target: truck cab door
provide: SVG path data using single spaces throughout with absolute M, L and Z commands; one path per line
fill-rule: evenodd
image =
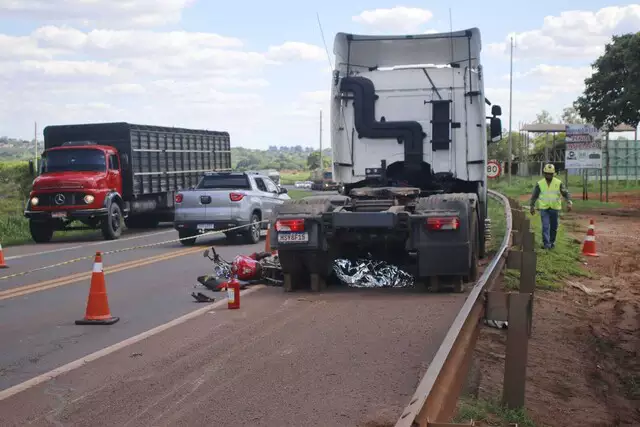
M 120 162 L 118 156 L 115 154 L 108 154 L 108 159 L 107 182 L 108 188 L 115 191 L 119 194 L 122 194 L 122 178 L 120 168 Z

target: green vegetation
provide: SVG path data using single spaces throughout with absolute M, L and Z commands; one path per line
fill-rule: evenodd
M 613 36 L 611 43 L 606 44 L 604 52 L 592 65 L 595 72 L 585 80 L 585 87 L 583 95 L 578 98 L 574 105 L 579 114 L 597 127 L 611 129 L 620 124 L 626 124 L 636 128 L 640 120 L 640 68 L 640 32 Z
M 266 150 L 249 149 L 241 147 L 232 147 L 231 151 L 232 163 L 232 167 L 237 170 L 274 169 L 281 171 L 304 171 L 316 168 L 319 162 L 319 151 L 315 151 L 311 148 L 298 146 L 294 147 L 277 147 L 273 146 Z M 323 162 L 325 166 L 330 165 L 331 154 L 331 150 L 323 150 Z
M 287 194 L 292 198 L 290 199 L 300 199 L 312 195 L 312 193 L 308 191 L 304 190 L 295 189 L 291 189 L 290 191 L 289 189 Z
M 13 161 L 0 162 L 0 243 L 6 246 L 26 242 L 30 237 L 27 220 L 22 216 L 24 202 L 28 196 L 32 179 L 29 173 L 27 162 Z
M 508 177 L 504 177 L 490 182 L 490 188 L 507 196 L 515 198 L 520 198 L 521 196 L 530 195 L 537 181 L 542 178 L 538 176 L 528 177 L 522 177 L 512 176 L 511 185 L 509 185 Z M 609 181 L 609 193 L 640 190 L 640 184 L 632 180 L 628 181 Z M 579 176 L 569 176 L 568 190 L 571 194 L 575 204 L 579 204 L 580 200 L 574 200 L 581 197 L 582 193 L 582 178 Z M 587 186 L 589 193 L 595 193 L 599 194 L 600 188 L 600 181 L 589 181 Z M 603 204 L 602 207 L 608 206 L 614 207 L 610 204 Z M 605 190 L 605 185 L 603 181 L 603 194 Z M 589 200 L 588 203 L 594 202 L 597 200 Z M 564 176 L 559 176 L 560 179 L 564 180 Z
M 311 177 L 311 173 L 307 171 L 292 171 L 288 172 L 280 172 L 280 180 L 282 185 L 293 185 L 297 181 L 308 181 Z
M 462 399 L 458 407 L 457 415 L 454 419 L 454 422 L 463 423 L 472 420 L 483 425 L 501 427 L 508 423 L 515 423 L 520 427 L 535 427 L 535 423 L 528 415 L 525 410 L 510 410 L 504 407 L 497 402 L 491 401 Z
M 556 240 L 556 247 L 551 250 L 545 250 L 541 248 L 542 237 L 541 220 L 538 212 L 532 216 L 528 213 L 528 200 L 522 201 L 523 209 L 527 209 L 527 216 L 531 222 L 531 228 L 535 236 L 535 250 L 537 254 L 537 267 L 536 284 L 539 289 L 559 289 L 567 278 L 578 276 L 586 277 L 589 273 L 581 267 L 581 242 L 577 241 L 568 235 L 567 231 L 576 229 L 574 224 L 563 219 L 566 214 L 561 214 L 560 223 Z M 530 194 L 531 189 L 535 182 L 535 178 L 526 179 L 514 177 L 510 187 L 505 181 L 493 184 L 492 188 L 506 195 L 517 199 L 524 195 Z M 517 289 L 519 282 L 519 272 L 515 270 L 507 270 L 505 277 L 506 286 L 511 289 Z M 613 207 L 612 203 L 606 204 L 591 200 L 587 201 L 574 201 L 575 209 L 585 209 L 604 206 Z
M 488 216 L 491 220 L 491 232 L 492 236 L 491 239 L 486 246 L 488 254 L 495 253 L 499 248 L 505 235 L 506 227 L 506 219 L 504 207 L 501 202 L 493 198 L 489 198 L 488 203 Z

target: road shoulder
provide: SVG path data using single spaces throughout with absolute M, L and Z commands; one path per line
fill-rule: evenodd
M 0 424 L 4 426 L 59 423 L 74 425 L 240 425 L 356 425 L 366 421 L 393 422 L 407 402 L 445 335 L 447 329 L 464 300 L 464 296 L 377 292 L 333 292 L 325 294 L 283 294 L 280 288 L 265 288 L 242 300 L 241 310 L 213 309 L 194 319 L 118 351 L 0 402 Z

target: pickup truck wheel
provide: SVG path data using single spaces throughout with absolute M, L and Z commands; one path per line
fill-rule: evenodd
M 108 214 L 104 219 L 102 225 L 102 231 L 103 235 L 106 240 L 114 240 L 119 238 L 122 232 L 123 224 L 122 210 L 118 204 L 114 202 L 112 202 L 109 207 Z
M 198 235 L 191 231 L 179 231 L 179 238 L 181 239 L 180 242 L 183 246 L 192 246 L 195 244 L 197 236 Z
M 251 218 L 251 224 L 248 229 L 244 234 L 247 244 L 255 244 L 259 242 L 260 236 L 261 224 L 259 223 L 260 219 L 258 215 L 254 213 Z
M 30 233 L 34 242 L 39 243 L 47 243 L 51 241 L 54 231 L 52 225 L 48 223 L 44 222 L 39 222 L 29 221 Z

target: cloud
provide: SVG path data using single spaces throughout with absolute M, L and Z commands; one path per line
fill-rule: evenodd
M 540 64 L 525 72 L 518 72 L 514 73 L 514 80 L 527 81 L 534 84 L 540 88 L 540 85 L 552 87 L 557 91 L 568 92 L 583 92 L 585 79 L 591 75 L 593 71 L 590 66 L 574 67 L 554 65 Z M 506 75 L 502 78 L 507 81 L 510 77 Z
M 626 6 L 615 6 L 602 8 L 596 12 L 575 10 L 562 12 L 559 16 L 549 16 L 545 17 L 541 28 L 522 32 L 518 32 L 508 35 L 505 42 L 488 44 L 488 52 L 500 54 L 509 54 L 509 37 L 514 36 L 517 57 L 530 59 L 549 58 L 562 59 L 586 59 L 593 60 L 603 53 L 605 44 L 610 41 L 611 36 L 636 31 L 640 28 L 640 4 L 633 4 Z
M 108 25 L 112 27 L 150 27 L 179 22 L 183 10 L 195 0 L 142 0 L 130 1 L 108 0 L 0 0 L 0 16 L 15 18 L 33 19 L 41 22 L 62 23 L 60 22 L 86 25 Z
M 398 6 L 388 9 L 381 9 L 367 10 L 351 18 L 355 22 L 380 31 L 387 32 L 408 33 L 419 32 L 421 26 L 430 20 L 433 15 L 431 11 L 425 9 Z
M 584 88 L 584 80 L 593 73 L 590 66 L 575 67 L 541 64 L 525 71 L 514 73 L 513 108 L 513 127 L 516 128 L 518 123 L 532 121 L 538 113 L 544 109 L 548 111 L 555 117 L 559 117 L 563 109 L 571 105 Z M 485 88 L 485 93 L 492 103 L 500 105 L 503 111 L 503 127 L 508 126 L 509 108 L 509 89 L 505 83 L 505 87 L 491 86 Z M 504 75 L 500 80 L 507 83 L 510 75 Z
M 269 47 L 266 57 L 275 61 L 291 61 L 304 60 L 321 61 L 326 60 L 327 57 L 324 49 L 318 46 L 300 42 L 286 42 L 281 45 Z
M 42 124 L 113 121 L 127 121 L 152 124 L 227 130 L 234 133 L 234 140 L 243 145 L 265 141 L 265 136 L 278 131 L 272 118 L 289 107 L 291 94 L 270 91 L 269 70 L 290 63 L 312 62 L 311 67 L 320 67 L 319 63 L 327 60 L 324 49 L 308 43 L 288 41 L 258 51 L 245 48 L 242 39 L 204 32 L 100 29 L 85 30 L 67 25 L 45 25 L 24 36 L 0 35 L 0 58 L 0 88 L 5 104 L 13 107 L 0 109 L 0 122 L 11 123 L 10 130 L 21 135 L 35 119 Z M 256 131 L 264 136 L 255 139 Z

